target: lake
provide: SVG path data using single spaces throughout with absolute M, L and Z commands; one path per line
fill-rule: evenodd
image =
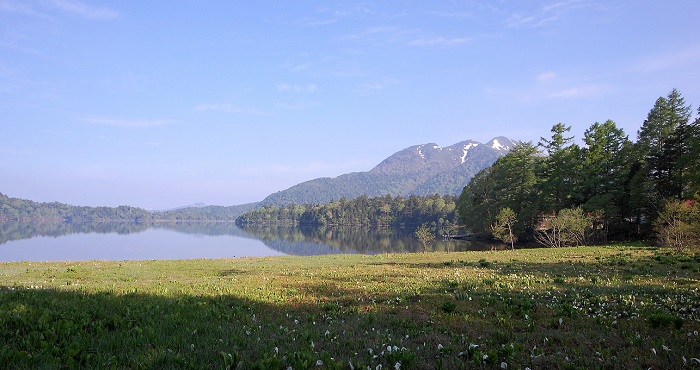
M 338 227 L 316 228 L 267 226 L 239 228 L 234 223 L 216 222 L 158 223 L 152 225 L 117 223 L 70 224 L 64 223 L 0 223 L 0 262 L 19 261 L 132 260 L 260 257 L 284 255 L 315 255 L 353 253 L 369 254 L 422 252 L 423 247 L 413 234 L 413 230 L 406 229 Z M 430 247 L 430 251 L 488 250 L 491 245 L 478 242 L 464 241 L 443 241 L 438 238 Z

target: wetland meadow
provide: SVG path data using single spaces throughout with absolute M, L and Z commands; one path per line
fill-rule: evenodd
M 6 262 L 0 264 L 0 367 L 6 369 L 36 368 L 51 369 L 93 368 L 98 369 L 540 369 L 667 369 L 700 368 L 700 262 L 698 254 L 672 254 L 667 250 L 634 245 L 548 249 L 383 254 L 348 254 L 222 259 L 124 261 Z

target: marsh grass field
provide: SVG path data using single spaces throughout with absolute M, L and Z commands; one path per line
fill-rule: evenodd
M 609 246 L 484 252 L 443 252 L 381 255 L 342 255 L 237 259 L 156 261 L 18 262 L 0 263 L 0 368 L 187 369 L 397 369 L 665 369 L 700 368 L 700 254 L 672 254 L 665 250 L 639 246 Z

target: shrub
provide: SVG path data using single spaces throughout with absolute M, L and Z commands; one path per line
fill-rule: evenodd
M 654 227 L 659 243 L 663 246 L 671 248 L 677 252 L 681 252 L 692 247 L 697 248 L 700 244 L 700 205 L 694 201 L 671 201 L 666 203 L 655 222 Z
M 535 233 L 535 238 L 539 243 L 549 247 L 562 247 L 574 245 L 581 245 L 586 242 L 593 229 L 593 216 L 584 212 L 582 208 L 578 207 L 570 209 L 562 209 L 557 215 L 545 218 L 538 227 Z

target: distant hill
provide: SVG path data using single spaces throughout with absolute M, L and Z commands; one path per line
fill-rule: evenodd
M 75 206 L 56 202 L 44 203 L 18 198 L 12 198 L 0 193 L 0 223 L 7 222 L 31 221 L 36 222 L 126 222 L 150 224 L 156 221 L 233 221 L 242 214 L 257 207 L 257 203 L 253 203 L 231 206 L 207 206 L 201 203 L 186 207 L 182 207 L 166 211 L 149 211 L 140 208 L 127 206 L 111 207 L 97 207 Z M 0 228 L 0 235 L 4 234 L 2 228 Z
M 387 195 L 400 196 L 440 194 L 445 195 L 459 195 L 464 187 L 475 174 L 494 163 L 499 157 L 505 155 L 517 142 L 505 137 L 497 137 L 484 144 L 470 139 L 444 148 L 432 143 L 412 146 L 398 152 L 385 159 L 370 171 L 345 174 L 334 178 L 319 178 L 301 183 L 290 188 L 270 195 L 263 200 L 259 205 L 313 204 L 323 204 L 342 198 L 352 199 L 363 195 L 374 197 Z
M 232 221 L 242 214 L 256 208 L 259 203 L 252 203 L 230 206 L 207 206 L 202 203 L 199 203 L 192 206 L 182 207 L 166 211 L 160 211 L 154 212 L 155 218 L 159 221 L 163 220 L 174 221 L 197 221 L 201 220 L 216 221 Z
M 173 208 L 160 210 L 155 210 L 155 212 L 167 212 L 190 208 L 200 208 L 207 207 L 206 203 L 199 202 L 191 205 L 181 206 Z

